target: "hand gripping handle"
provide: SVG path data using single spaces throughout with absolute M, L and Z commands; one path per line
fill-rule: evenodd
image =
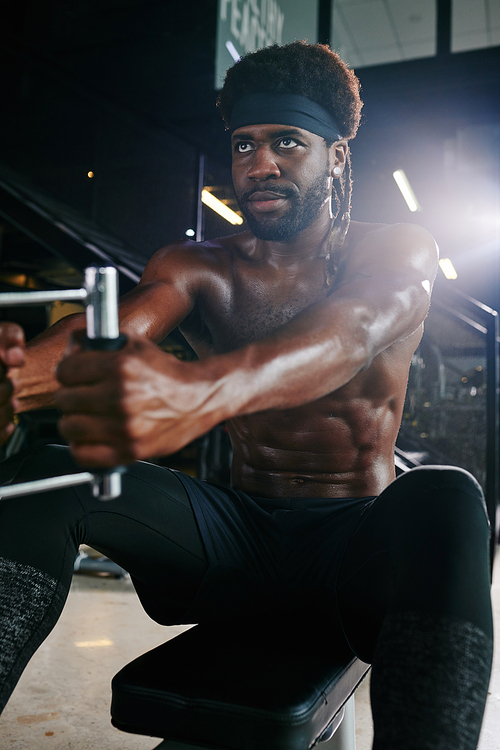
M 126 336 L 119 333 L 118 318 L 118 278 L 116 269 L 111 266 L 94 265 L 85 269 L 85 283 L 83 289 L 73 290 L 8 293 L 0 294 L 0 304 L 7 306 L 46 304 L 60 299 L 82 300 L 86 308 L 86 323 L 87 331 L 84 341 L 84 348 L 96 350 L 117 350 L 123 347 L 127 340 Z M 123 466 L 101 472 L 84 472 L 14 485 L 0 489 L 0 499 L 25 494 L 31 494 L 65 486 L 70 486 L 90 482 L 94 496 L 102 500 L 111 500 L 121 495 L 121 475 L 125 470 Z

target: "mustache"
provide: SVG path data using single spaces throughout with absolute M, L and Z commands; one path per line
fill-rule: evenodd
M 255 186 L 249 190 L 243 193 L 239 196 L 239 200 L 244 203 L 248 203 L 253 195 L 256 193 L 269 192 L 278 197 L 289 198 L 295 197 L 295 192 L 292 188 L 281 187 L 277 188 L 269 186 L 269 183 L 261 186 Z

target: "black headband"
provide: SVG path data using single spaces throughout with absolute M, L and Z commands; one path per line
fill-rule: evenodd
M 342 139 L 341 131 L 333 116 L 320 105 L 303 95 L 275 93 L 260 93 L 245 95 L 236 100 L 231 113 L 230 124 L 231 133 L 238 128 L 251 125 L 264 124 L 280 124 L 298 127 L 325 138 L 335 141 Z

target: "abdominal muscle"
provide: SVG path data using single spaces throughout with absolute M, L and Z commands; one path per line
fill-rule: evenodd
M 404 388 L 398 393 L 361 396 L 363 384 L 372 367 L 347 386 L 314 402 L 288 410 L 273 410 L 236 418 L 227 423 L 233 447 L 232 483 L 235 488 L 266 497 L 361 497 L 379 494 L 395 477 L 394 458 L 394 446 L 400 423 L 404 399 Z

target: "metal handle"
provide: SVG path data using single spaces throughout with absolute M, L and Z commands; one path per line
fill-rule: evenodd
M 88 339 L 117 339 L 119 335 L 118 312 L 118 279 L 116 269 L 110 266 L 92 266 L 85 269 L 86 311 L 87 333 Z
M 118 319 L 118 276 L 115 268 L 110 266 L 92 266 L 85 269 L 85 288 L 87 293 L 86 306 L 86 318 L 87 336 L 84 344 L 87 349 L 111 350 L 121 348 L 126 341 L 126 337 L 120 335 Z M 92 482 L 92 490 L 94 497 L 104 500 L 111 500 L 121 495 L 121 475 L 123 471 L 123 467 L 119 467 L 115 470 L 95 473 Z
M 85 284 L 83 288 L 71 290 L 14 292 L 0 293 L 0 306 L 17 306 L 46 304 L 56 301 L 81 301 L 85 304 L 87 333 L 84 347 L 91 349 L 117 349 L 122 347 L 127 338 L 119 333 L 118 316 L 118 277 L 116 269 L 111 266 L 92 266 L 85 269 Z M 101 472 L 83 472 L 27 482 L 0 488 L 0 499 L 15 496 L 34 493 L 87 483 L 91 484 L 94 497 L 104 500 L 114 499 L 121 494 L 121 478 L 124 468 L 118 467 L 112 470 Z

